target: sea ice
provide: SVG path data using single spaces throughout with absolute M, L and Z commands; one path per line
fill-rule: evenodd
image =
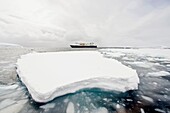
M 140 108 L 141 113 L 145 113 L 144 109 L 142 108 Z
M 145 68 L 150 68 L 155 64 L 146 62 L 137 61 L 135 62 L 125 62 L 127 63 L 138 67 Z
M 125 92 L 125 91 L 138 88 L 139 79 L 136 71 L 122 64 L 116 60 L 102 57 L 104 56 L 101 53 L 96 51 L 72 51 L 67 52 L 60 52 L 38 53 L 31 53 L 26 55 L 22 55 L 20 59 L 18 59 L 17 64 L 17 72 L 22 82 L 25 84 L 33 99 L 38 102 L 48 102 L 56 97 L 64 95 L 69 93 L 73 93 L 81 89 L 88 88 L 101 88 L 105 90 L 113 90 Z
M 158 57 L 164 57 L 168 59 L 162 59 L 165 60 L 169 60 L 170 58 L 170 49 L 159 49 L 153 48 L 155 49 L 147 48 L 142 48 L 140 49 L 101 49 L 100 51 L 104 52 L 108 53 L 106 52 L 119 53 L 119 55 L 121 51 L 122 54 L 132 54 L 145 57 L 147 56 Z
M 103 107 L 96 109 L 91 112 L 93 113 L 109 113 L 107 109 Z
M 6 108 L 0 109 L 0 113 L 19 113 L 24 106 L 27 102 L 27 100 L 21 100 L 14 103 L 9 104 L 11 105 L 4 107 Z M 3 101 L 2 103 L 4 104 Z M 10 101 L 9 100 L 9 102 L 10 102 Z M 11 100 L 11 102 L 12 102 L 12 101 Z
M 7 86 L 3 85 L 0 85 L 0 90 L 6 90 L 15 89 L 19 86 L 16 84 Z
M 126 55 L 121 52 L 117 52 L 113 53 L 111 52 L 107 52 L 109 53 L 105 53 L 107 57 L 108 56 L 115 58 L 118 58 Z
M 170 74 L 169 72 L 165 71 L 160 71 L 158 72 L 151 72 L 146 75 L 149 76 L 158 76 L 156 77 L 163 76 L 169 76 Z
M 10 99 L 6 99 L 1 102 L 0 103 L 0 110 L 9 106 L 17 102 L 15 101 Z
M 71 102 L 69 102 L 68 105 L 66 112 L 67 113 L 75 113 L 74 106 L 75 105 Z
M 140 97 L 142 97 L 142 98 L 148 101 L 153 103 L 154 101 L 151 97 L 145 96 L 144 95 Z
M 50 104 L 46 104 L 39 107 L 43 109 L 46 111 L 49 111 L 47 110 L 51 109 L 55 107 L 55 103 L 48 103 Z

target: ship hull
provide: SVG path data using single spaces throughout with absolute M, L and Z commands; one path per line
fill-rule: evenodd
M 86 46 L 74 45 L 69 45 L 73 48 L 97 48 L 97 46 L 95 45 L 90 46 Z

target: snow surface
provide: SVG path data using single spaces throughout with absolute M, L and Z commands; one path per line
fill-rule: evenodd
M 101 88 L 105 90 L 113 90 L 125 92 L 125 91 L 138 88 L 139 79 L 136 71 L 128 67 L 123 65 L 119 62 L 113 59 L 104 58 L 100 52 L 94 51 L 72 51 L 68 52 L 60 52 L 38 53 L 31 53 L 26 55 L 22 55 L 20 59 L 18 59 L 17 64 L 17 72 L 21 80 L 27 87 L 33 99 L 38 102 L 48 102 L 56 97 L 64 95 L 69 93 L 73 93 L 81 89 L 86 88 Z

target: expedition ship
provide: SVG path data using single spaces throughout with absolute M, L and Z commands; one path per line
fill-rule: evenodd
M 97 48 L 97 45 L 93 43 L 76 43 L 75 44 L 71 44 L 69 45 L 73 48 Z

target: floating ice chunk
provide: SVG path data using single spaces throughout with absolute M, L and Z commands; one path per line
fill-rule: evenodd
M 162 76 L 166 76 L 170 75 L 170 73 L 166 71 L 160 71 L 158 72 L 151 72 L 146 75 L 147 76 L 158 76 L 156 77 Z
M 125 99 L 128 101 L 134 101 L 131 99 Z
M 145 113 L 144 109 L 142 108 L 140 108 L 141 113 Z
M 169 60 L 170 59 L 160 58 L 155 58 L 154 57 L 155 61 L 164 62 L 168 62 Z
M 166 113 L 167 112 L 158 108 L 156 108 L 155 111 L 162 113 Z
M 12 85 L 0 85 L 0 90 L 7 90 L 11 89 L 15 89 L 19 86 L 16 84 Z
M 124 106 L 117 103 L 118 104 L 113 104 L 113 106 L 116 110 L 117 113 L 125 113 L 126 112 Z
M 126 61 L 130 61 L 131 62 L 136 60 L 133 58 L 125 57 L 121 58 Z
M 143 96 L 145 95 L 141 96 L 142 98 L 148 101 L 153 103 L 155 101 L 153 99 L 147 96 Z
M 43 109 L 46 111 L 48 111 L 48 110 L 55 107 L 55 103 L 48 103 L 50 104 L 46 104 L 39 107 Z
M 46 102 L 51 100 L 56 97 L 70 93 L 74 93 L 74 92 L 84 88 L 101 88 L 107 90 L 115 90 L 124 92 L 125 91 L 138 88 L 139 79 L 136 71 L 128 67 L 113 59 L 104 58 L 100 52 L 94 51 L 73 51 L 71 52 L 61 52 L 39 53 L 33 53 L 21 56 L 21 59 L 18 59 L 17 64 L 17 71 L 22 82 L 25 84 L 34 100 L 40 102 Z
M 168 67 L 170 67 L 170 64 L 165 65 Z
M 142 62 L 136 61 L 138 62 L 126 62 L 126 63 L 137 66 L 138 67 L 146 68 L 150 68 L 155 64 L 152 63 Z
M 67 108 L 66 113 L 75 113 L 74 104 L 71 102 L 69 102 Z
M 120 108 L 120 104 L 116 104 L 116 108 L 119 109 Z

